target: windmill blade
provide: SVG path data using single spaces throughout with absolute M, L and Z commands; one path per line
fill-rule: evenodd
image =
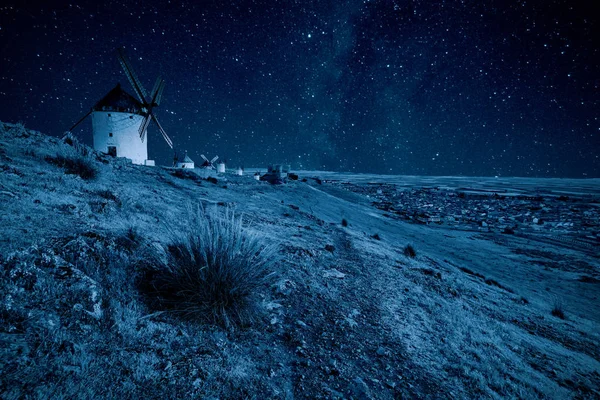
M 211 164 L 215 162 L 215 161 L 220 157 L 216 156 L 210 161 L 211 163 Z
M 165 84 L 164 80 L 160 77 L 158 77 L 156 81 L 153 89 L 151 93 L 151 105 L 154 106 L 158 106 L 160 103 Z
M 201 158 L 207 162 L 209 162 L 209 160 L 202 154 L 201 153 Z
M 142 141 L 143 142 L 144 141 L 147 129 L 150 123 L 152 113 L 151 115 L 150 113 L 145 115 L 143 120 L 139 128 L 139 134 Z
M 173 147 L 173 143 L 172 141 L 163 128 L 154 114 L 150 114 L 152 118 L 152 119 L 157 125 L 163 137 L 167 143 L 170 147 L 171 149 L 175 148 Z
M 76 127 L 84 120 L 93 112 L 93 109 L 89 109 L 91 110 L 86 114 L 72 126 L 69 130 L 70 131 L 71 131 Z
M 118 48 L 117 51 L 119 60 L 124 71 L 134 89 L 140 100 L 146 106 L 146 92 L 131 65 L 125 53 L 124 48 Z

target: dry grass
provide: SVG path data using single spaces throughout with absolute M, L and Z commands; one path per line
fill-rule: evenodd
M 47 156 L 46 161 L 59 167 L 64 168 L 66 174 L 71 174 L 80 176 L 83 180 L 92 180 L 96 178 L 98 174 L 98 171 L 94 165 L 92 160 L 86 157 L 77 155 L 66 156 L 58 153 L 56 156 Z
M 170 312 L 186 319 L 196 319 L 228 327 L 246 324 L 255 319 L 257 310 L 257 296 L 263 287 L 272 281 L 275 256 L 275 248 L 265 245 L 257 233 L 250 233 L 242 227 L 242 219 L 228 209 L 221 213 L 215 211 L 208 213 L 200 208 L 189 212 L 189 222 L 187 232 L 175 234 L 170 244 L 164 247 L 162 257 L 156 257 L 161 260 L 149 270 L 141 287 L 148 293 L 152 307 Z
M 565 315 L 563 302 L 557 299 L 554 302 L 551 314 L 552 315 L 556 317 L 561 319 L 565 319 L 566 317 Z
M 415 258 L 416 256 L 416 251 L 413 246 L 409 244 L 410 245 L 405 246 L 403 250 L 403 254 L 407 257 L 411 258 Z
M 0 257 L 0 290 L 4 295 L 0 302 L 0 390 L 0 398 L 12 399 L 27 398 L 237 398 L 248 387 L 262 387 L 252 364 L 247 361 L 243 350 L 200 326 L 162 318 L 160 313 L 149 313 L 136 287 L 140 265 L 151 257 L 152 250 L 133 228 L 116 238 L 98 233 L 72 236 L 56 239 L 43 248 L 35 246 L 6 258 Z M 118 243 L 125 238 L 136 245 L 123 246 Z M 187 362 L 194 358 L 193 369 Z

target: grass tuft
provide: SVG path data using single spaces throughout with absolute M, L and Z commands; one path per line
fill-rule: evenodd
M 409 244 L 410 245 L 405 246 L 403 252 L 403 254 L 407 257 L 411 258 L 415 258 L 417 254 L 416 255 L 416 251 L 413 246 Z
M 208 213 L 201 209 L 194 212 L 190 212 L 190 221 L 187 232 L 176 236 L 164 250 L 164 260 L 155 268 L 148 271 L 143 288 L 148 292 L 151 305 L 162 311 L 168 311 L 186 319 L 196 319 L 227 327 L 232 327 L 246 324 L 254 320 L 258 310 L 257 297 L 263 287 L 272 282 L 274 276 L 272 272 L 275 260 L 275 247 L 265 246 L 257 233 L 251 233 L 242 227 L 242 219 L 228 209 L 224 212 L 215 211 Z
M 557 300 L 554 303 L 553 308 L 551 312 L 551 315 L 561 319 L 565 319 L 566 317 L 564 311 L 564 306 L 562 302 L 563 301 Z
M 65 174 L 72 174 L 80 176 L 83 180 L 92 180 L 96 178 L 98 174 L 98 171 L 90 158 L 79 155 L 64 155 L 58 154 L 55 156 L 47 156 L 46 161 L 65 169 Z

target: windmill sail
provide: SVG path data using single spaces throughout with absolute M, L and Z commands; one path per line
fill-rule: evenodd
M 139 132 L 140 138 L 143 142 L 144 141 L 147 129 L 150 123 L 151 118 L 151 114 L 146 114 L 143 119 L 141 124 L 139 128 Z
M 71 131 L 74 129 L 93 112 L 93 109 L 89 109 L 91 110 L 87 113 L 79 120 L 68 130 Z
M 131 65 L 127 57 L 123 48 L 118 48 L 117 51 L 119 60 L 122 66 L 124 71 L 136 93 L 140 99 L 143 104 L 146 104 L 146 92 Z
M 159 77 L 156 81 L 153 89 L 151 93 L 151 105 L 153 106 L 157 106 L 161 103 L 160 102 L 162 96 L 162 93 L 164 89 L 165 83 L 163 79 Z
M 154 114 L 151 114 L 152 118 L 157 125 L 164 139 L 170 147 L 172 150 L 173 148 L 173 142 L 162 127 L 162 126 L 158 121 L 158 120 Z
M 119 60 L 126 75 L 141 101 L 145 110 L 144 118 L 139 128 L 139 135 L 142 142 L 144 141 L 148 127 L 151 121 L 155 122 L 162 136 L 171 149 L 173 149 L 173 143 L 169 136 L 168 136 L 156 117 L 153 112 L 153 107 L 158 106 L 160 103 L 165 84 L 164 80 L 160 77 L 158 77 L 152 90 L 150 99 L 148 101 L 145 89 L 143 87 L 128 59 L 123 48 L 118 48 L 117 50 Z

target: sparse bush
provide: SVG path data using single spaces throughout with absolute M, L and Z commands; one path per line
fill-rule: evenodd
M 509 227 L 505 227 L 503 231 L 501 232 L 504 234 L 515 234 L 515 233 L 514 229 L 513 229 Z
M 208 322 L 230 327 L 247 323 L 255 319 L 257 308 L 256 298 L 261 288 L 272 281 L 276 250 L 271 246 L 264 246 L 257 233 L 250 233 L 242 227 L 242 218 L 236 217 L 229 208 L 223 213 L 215 211 L 208 214 L 201 208 L 194 212 L 190 212 L 189 231 L 174 237 L 170 244 L 164 249 L 164 259 L 146 274 L 142 287 L 148 293 L 151 306 L 188 319 L 198 319 Z
M 80 142 L 71 132 L 67 132 L 63 137 L 62 139 L 63 143 L 64 143 L 70 146 L 80 155 L 85 157 L 89 155 L 90 153 L 89 148 Z
M 98 196 L 99 196 L 104 199 L 116 202 L 118 202 L 118 198 L 116 196 L 112 191 L 108 190 L 100 190 L 96 192 Z
M 343 219 L 342 219 L 341 223 L 343 227 L 347 227 L 348 226 L 348 222 L 345 218 Z
M 374 239 L 379 241 L 380 239 L 381 241 L 381 238 L 379 234 L 377 233 L 371 236 Z
M 405 246 L 403 252 L 403 254 L 407 257 L 411 258 L 415 258 L 416 256 L 416 252 L 413 246 L 409 244 L 410 245 Z
M 188 179 L 198 183 L 200 183 L 201 179 L 199 175 L 194 172 L 190 170 L 182 169 L 176 169 L 171 172 L 171 175 L 180 179 Z
M 422 269 L 423 274 L 428 276 L 432 276 L 438 279 L 442 279 L 442 276 L 440 272 L 437 272 L 430 268 L 424 268 L 426 269 Z
M 562 301 L 558 300 L 555 300 L 551 314 L 556 317 L 561 319 L 565 319 L 564 307 Z
M 28 138 L 30 135 L 29 131 L 24 126 L 23 122 L 13 123 L 1 123 L 2 129 L 0 133 L 7 134 L 20 138 Z
M 94 165 L 92 160 L 84 156 L 78 155 L 69 155 L 67 156 L 59 154 L 55 156 L 47 156 L 46 161 L 65 169 L 65 174 L 72 174 L 80 176 L 83 180 L 92 180 L 96 178 L 98 174 L 98 171 Z

